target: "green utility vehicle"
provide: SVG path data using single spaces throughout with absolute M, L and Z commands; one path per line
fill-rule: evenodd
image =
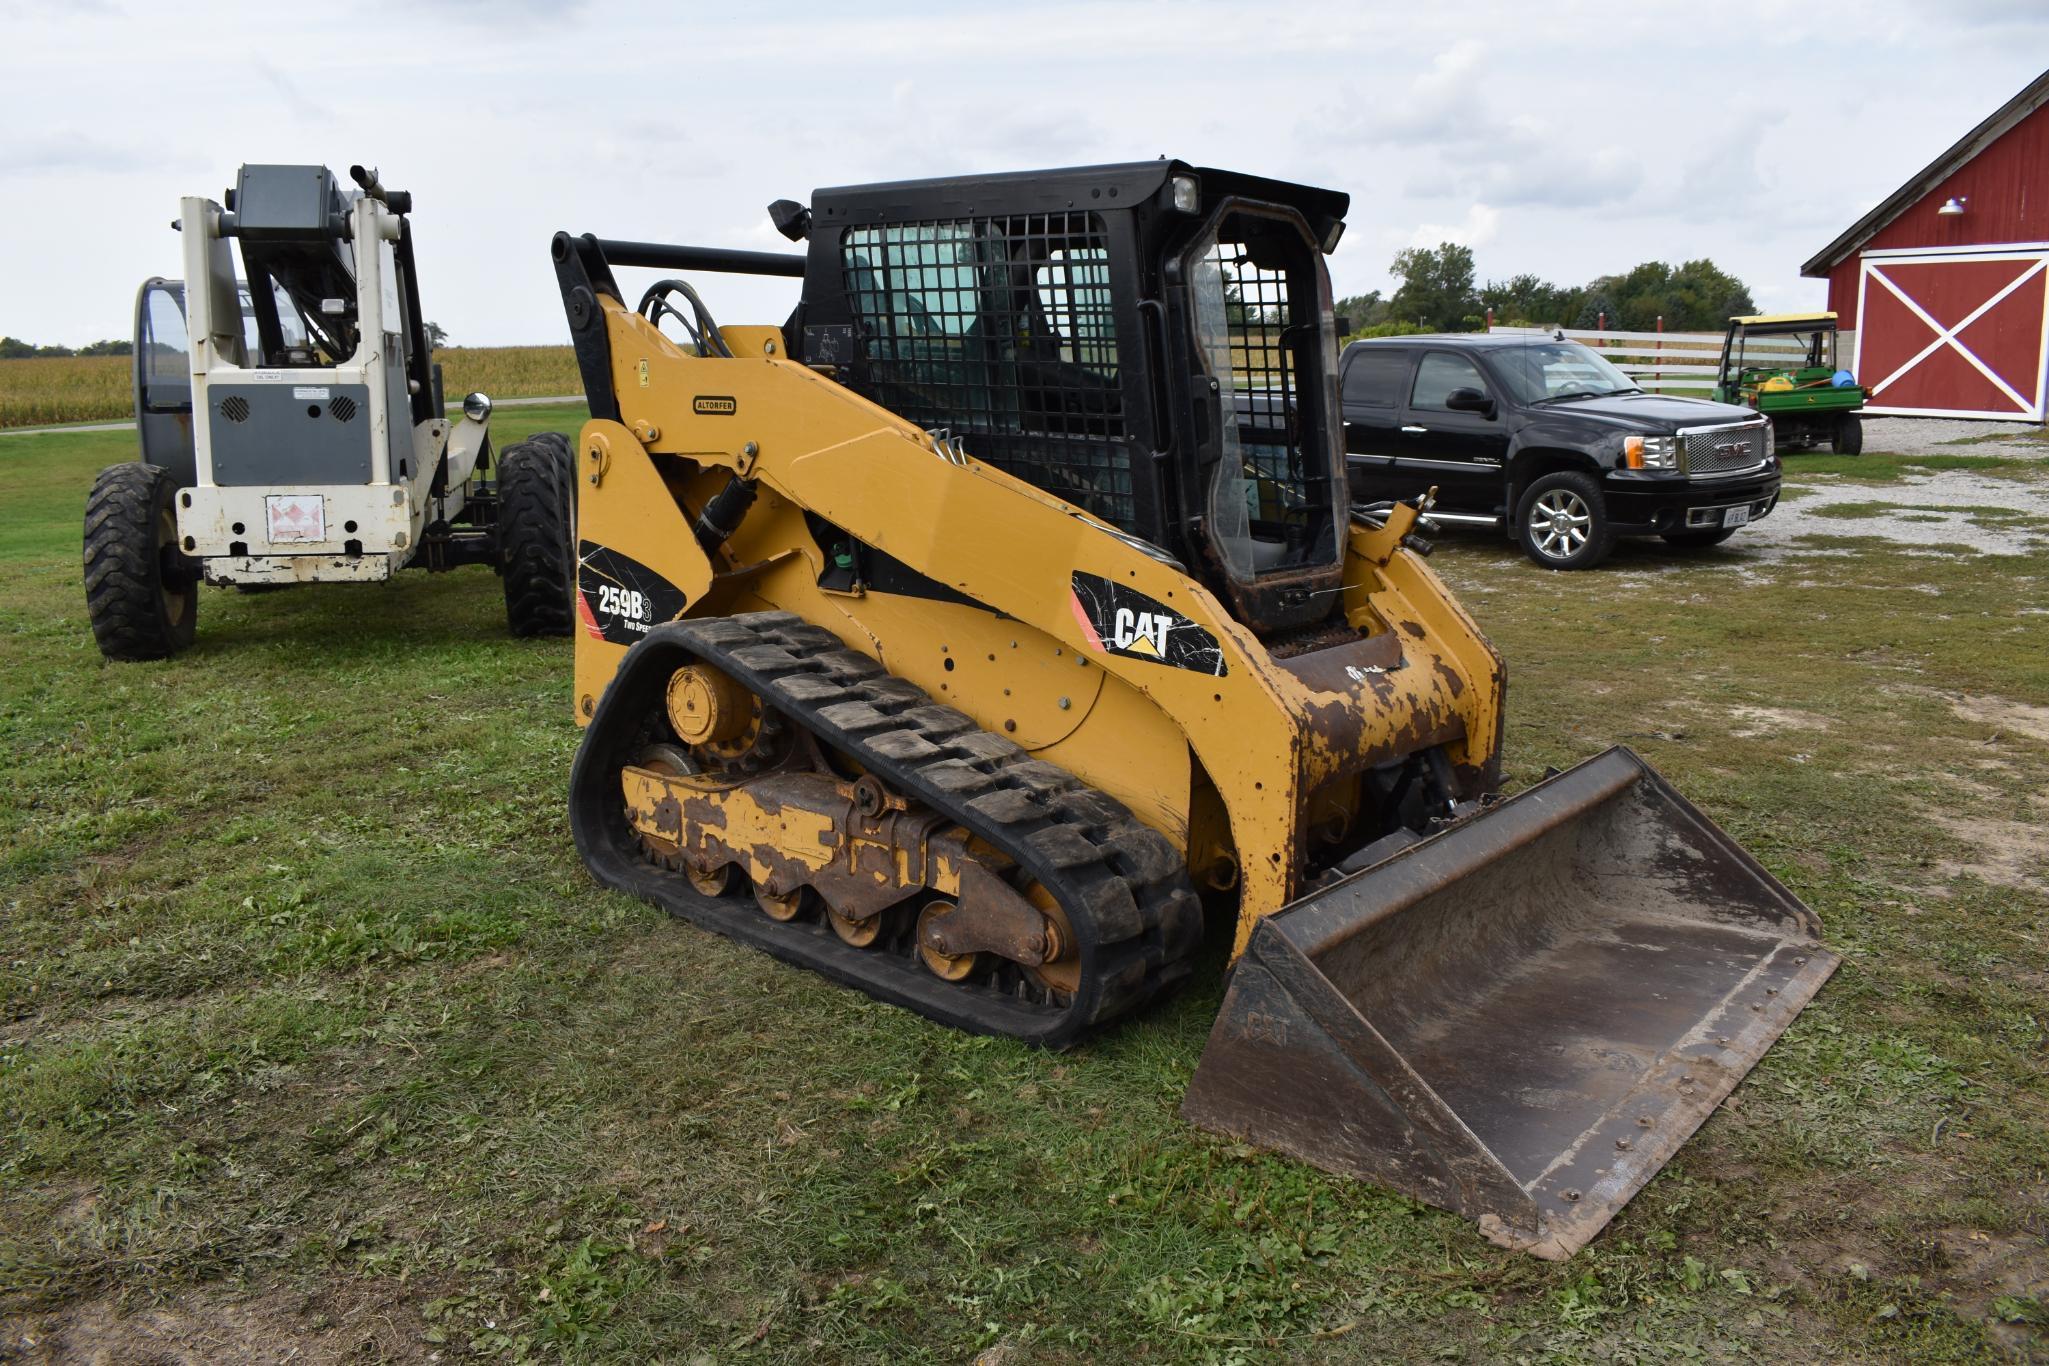
M 1770 418 L 1777 449 L 1810 449 L 1825 443 L 1840 454 L 1860 454 L 1862 438 L 1860 412 L 1867 395 L 1848 370 L 1839 368 L 1837 354 L 1838 324 L 1835 312 L 1732 317 L 1727 331 L 1714 396 L 1717 401 L 1751 407 Z

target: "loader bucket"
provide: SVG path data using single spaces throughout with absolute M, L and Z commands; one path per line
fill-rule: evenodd
M 1782 1033 L 1840 961 L 1818 943 L 1819 922 L 1802 903 L 1629 749 L 1617 747 L 1305 898 L 1259 923 L 1239 963 L 1182 1108 L 1191 1122 L 1473 1217 L 1492 1241 L 1555 1260 L 1575 1253 L 1651 1178 Z

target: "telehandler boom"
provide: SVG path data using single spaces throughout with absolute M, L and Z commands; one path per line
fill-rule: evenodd
M 770 211 L 802 257 L 556 236 L 552 250 L 592 415 L 577 444 L 579 578 L 575 708 L 587 730 L 572 776 L 572 830 L 594 874 L 702 925 L 954 1026 L 1063 1047 L 1159 996 L 1190 974 L 1206 922 L 1230 939 L 1231 985 L 1183 1111 L 1196 1121 L 1467 1213 L 1501 1243 L 1563 1257 L 1594 1236 L 1764 1052 L 1834 967 L 1811 913 L 1634 755 L 1619 749 L 1500 801 L 1503 667 L 1481 632 L 1424 562 L 1427 506 L 1347 507 L 1326 254 L 1342 233 L 1345 196 L 1161 159 L 1153 163 L 831 189 Z M 689 283 L 663 277 L 630 306 L 613 267 L 801 277 L 803 299 L 784 327 L 719 326 Z

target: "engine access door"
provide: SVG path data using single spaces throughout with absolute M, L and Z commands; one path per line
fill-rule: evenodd
M 170 470 L 180 488 L 196 482 L 190 349 L 184 302 L 184 287 L 181 281 L 153 278 L 145 282 L 138 294 L 133 352 L 135 416 L 141 461 Z

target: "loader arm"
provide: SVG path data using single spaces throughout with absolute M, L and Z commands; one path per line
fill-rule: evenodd
M 611 296 L 601 294 L 620 421 L 594 420 L 582 432 L 579 460 L 583 560 L 614 553 L 661 567 L 686 616 L 720 601 L 780 563 L 774 603 L 816 597 L 824 550 L 795 528 L 808 512 L 1006 620 L 1029 627 L 1147 700 L 1180 734 L 1223 800 L 1239 873 L 1237 952 L 1258 920 L 1289 903 L 1303 874 L 1292 859 L 1308 792 L 1335 775 L 1443 742 L 1477 794 L 1492 782 L 1500 733 L 1501 672 L 1498 658 L 1436 577 L 1401 543 L 1415 514 L 1405 508 L 1386 529 L 1355 534 L 1347 561 L 1346 616 L 1363 635 L 1354 654 L 1295 671 L 1278 664 L 1194 577 L 1071 505 L 959 452 L 824 376 L 781 356 L 778 329 L 723 328 L 733 358 L 694 356 Z M 751 482 L 768 497 L 722 550 L 708 555 L 688 533 L 691 521 L 732 477 Z M 824 616 L 847 643 L 919 682 L 947 683 L 945 665 L 920 671 L 916 655 L 861 627 L 860 607 L 843 597 Z M 1145 601 L 1161 610 L 1175 664 L 1113 648 L 1117 614 Z M 625 651 L 586 630 L 578 645 L 579 713 L 585 720 Z M 1185 778 L 1180 791 L 1131 805 L 1185 851 L 1189 816 Z M 979 699 L 962 695 L 955 703 L 974 713 Z

